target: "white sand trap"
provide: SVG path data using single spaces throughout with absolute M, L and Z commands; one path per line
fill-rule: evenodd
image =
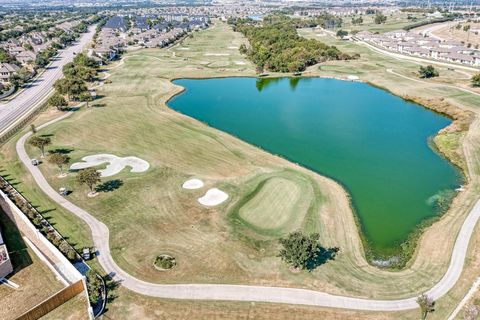
M 229 46 L 228 49 L 239 49 L 239 47 L 235 46 Z
M 357 80 L 360 78 L 358 76 L 352 75 L 348 75 L 347 79 L 348 78 L 350 80 Z
M 204 56 L 228 56 L 231 54 L 227 53 L 205 53 Z
M 215 206 L 220 204 L 226 200 L 228 199 L 228 194 L 216 188 L 213 188 L 208 190 L 204 196 L 200 198 L 198 198 L 198 202 L 203 205 L 208 206 Z
M 97 166 L 105 163 L 109 163 L 105 169 L 99 171 L 102 177 L 108 177 L 117 174 L 121 171 L 127 166 L 131 167 L 130 172 L 137 173 L 146 171 L 149 167 L 149 163 L 139 158 L 131 156 L 127 157 L 119 157 L 114 155 L 108 154 L 100 154 L 83 157 L 82 160 L 86 162 L 81 162 L 73 163 L 70 167 L 71 170 L 78 170 Z
M 246 65 L 246 63 L 242 61 L 235 61 L 233 62 L 237 65 Z
M 181 186 L 185 189 L 198 189 L 203 187 L 204 185 L 203 181 L 199 179 L 192 179 L 185 181 L 185 183 Z
M 190 50 L 190 48 L 186 47 L 181 47 L 177 48 L 177 50 Z

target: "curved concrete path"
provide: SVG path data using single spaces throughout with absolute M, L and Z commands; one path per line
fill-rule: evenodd
M 114 279 L 120 281 L 123 286 L 133 291 L 141 294 L 155 297 L 179 299 L 209 300 L 250 301 L 295 304 L 350 309 L 374 311 L 399 311 L 417 308 L 416 298 L 419 293 L 410 298 L 395 300 L 374 300 L 334 295 L 318 291 L 303 289 L 249 285 L 210 284 L 158 284 L 146 282 L 136 278 L 121 269 L 115 262 L 111 254 L 109 244 L 109 230 L 107 226 L 84 210 L 62 197 L 50 186 L 38 167 L 32 165 L 25 149 L 25 142 L 31 135 L 30 131 L 19 139 L 16 145 L 16 150 L 20 159 L 32 175 L 40 188 L 54 201 L 86 222 L 91 229 L 94 243 L 99 253 L 97 258 L 100 264 L 106 272 L 112 275 Z M 452 254 L 450 264 L 447 271 L 443 277 L 436 285 L 425 293 L 435 301 L 444 295 L 455 285 L 461 274 L 464 264 L 470 238 L 480 217 L 480 201 L 478 201 L 465 220 L 457 237 Z M 40 129 L 69 116 L 71 112 L 38 127 Z
M 461 87 L 453 85 L 438 83 L 425 81 L 403 75 L 397 72 L 392 69 L 387 69 L 386 71 L 397 76 L 401 77 L 414 82 L 423 83 L 429 85 L 443 86 L 444 87 L 456 89 L 467 93 L 475 95 L 480 96 L 480 93 Z

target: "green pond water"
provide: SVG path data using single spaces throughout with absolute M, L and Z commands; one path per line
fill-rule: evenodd
M 462 183 L 462 177 L 459 171 L 430 147 L 429 140 L 442 128 L 449 124 L 451 120 L 375 87 L 364 83 L 317 78 L 289 78 L 267 79 L 243 78 L 223 78 L 219 79 L 193 80 L 187 79 L 173 81 L 178 85 L 185 87 L 187 91 L 168 102 L 171 108 L 231 134 L 340 182 L 348 191 L 369 247 L 374 256 L 391 256 L 398 253 L 399 246 L 422 221 L 439 214 L 455 193 L 454 189 Z

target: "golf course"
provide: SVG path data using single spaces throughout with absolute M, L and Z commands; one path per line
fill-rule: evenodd
M 368 87 L 400 101 L 394 108 L 410 108 L 413 114 L 423 118 L 429 129 L 419 134 L 414 125 L 404 134 L 412 139 L 404 141 L 409 148 L 415 137 L 421 136 L 418 146 L 438 163 L 440 170 L 424 174 L 429 184 L 437 176 L 432 190 L 453 190 L 463 183 L 464 191 L 458 192 L 449 206 L 440 212 L 433 210 L 413 221 L 402 236 L 402 246 L 409 259 L 401 269 L 379 268 L 367 260 L 365 230 L 358 215 L 355 190 L 340 178 L 316 168 L 257 141 L 250 141 L 240 132 L 231 132 L 188 113 L 178 112 L 172 104 L 194 93 L 194 88 L 178 84 L 186 79 L 242 77 L 255 82 L 255 67 L 237 50 L 246 40 L 223 22 L 216 21 L 208 30 L 194 33 L 171 48 L 130 51 L 103 71 L 103 76 L 109 74 L 108 81 L 97 88 L 98 98 L 88 108 L 82 107 L 64 119 L 40 130 L 37 134 L 47 136 L 53 141 L 47 150 L 60 150 L 71 158 L 71 164 L 91 160 L 96 169 L 106 170 L 107 163 L 97 161 L 100 155 L 106 155 L 118 162 L 125 158 L 142 164 L 141 170 L 133 171 L 128 164 L 102 178 L 96 189 L 97 196 L 89 197 L 87 188 L 77 183 L 75 171 L 62 178 L 58 167 L 45 161 L 39 168 L 54 189 L 66 188 L 70 192 L 67 199 L 87 211 L 108 227 L 111 254 L 117 265 L 134 277 L 149 282 L 167 284 L 205 283 L 210 284 L 245 284 L 308 289 L 352 297 L 388 300 L 412 297 L 428 290 L 442 278 L 448 267 L 456 237 L 464 220 L 478 199 L 480 166 L 480 126 L 478 120 L 478 96 L 451 87 L 469 88 L 463 74 L 439 66 L 440 77 L 420 83 L 411 82 L 419 65 L 384 56 L 360 45 L 317 34 L 313 29 L 300 29 L 301 36 L 319 39 L 346 52 L 361 53 L 359 60 L 327 62 L 310 67 L 303 73 L 303 77 L 346 79 L 353 75 L 363 82 L 347 84 Z M 87 225 L 45 196 L 16 156 L 15 143 L 29 130 L 25 130 L 1 148 L 2 173 L 19 182 L 16 187 L 42 211 L 62 234 L 79 247 L 93 244 Z M 279 247 L 278 239 L 293 231 L 318 232 L 323 246 L 340 248 L 336 257 L 311 272 L 293 272 L 278 256 Z M 473 233 L 462 275 L 456 285 L 438 301 L 432 317 L 445 318 L 469 289 L 480 263 L 480 232 Z M 110 317 L 127 318 L 162 306 L 175 309 L 176 301 L 161 301 L 120 289 L 118 299 L 111 303 L 120 305 Z M 444 114 L 456 109 L 467 110 L 476 116 L 466 130 L 446 131 L 435 137 L 436 133 L 455 122 Z M 441 115 L 395 96 L 448 103 L 449 109 Z M 228 195 L 218 204 L 207 206 L 198 201 L 211 189 L 217 189 Z M 161 254 L 174 258 L 175 268 L 160 271 L 152 265 Z M 336 315 L 343 318 L 368 319 L 375 313 L 338 310 Z M 385 313 L 384 319 L 416 319 L 419 315 L 414 311 Z M 59 117 L 60 111 L 48 110 L 34 121 L 38 125 Z M 247 303 L 221 302 L 217 308 L 242 309 Z M 185 182 L 193 178 L 202 180 L 203 185 L 193 188 L 181 187 Z M 295 307 L 265 304 L 260 307 L 273 312 Z M 30 158 L 40 158 L 39 149 L 26 145 Z M 217 306 L 199 308 L 211 316 Z M 203 302 L 189 302 L 187 308 L 194 310 Z M 263 96 L 278 84 L 263 86 Z M 384 125 L 391 129 L 394 123 L 385 120 Z M 279 77 L 292 75 L 277 73 L 269 76 Z M 390 68 L 404 77 L 385 71 Z M 304 84 L 300 81 L 296 86 L 299 92 Z M 371 174 L 357 179 L 373 179 Z M 456 158 L 453 165 L 447 158 Z M 250 130 L 256 129 L 252 120 Z M 379 190 L 389 188 L 380 184 Z M 322 309 L 326 315 L 332 310 Z M 423 168 L 432 168 L 431 162 Z

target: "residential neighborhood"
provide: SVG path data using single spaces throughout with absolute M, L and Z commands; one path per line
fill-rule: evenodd
M 62 49 L 68 46 L 78 38 L 79 33 L 85 32 L 87 24 L 93 21 L 81 18 L 80 16 L 76 15 L 66 19 L 61 15 L 61 19 L 53 21 L 51 17 L 45 22 L 37 22 L 37 25 L 31 24 L 16 27 L 16 33 L 11 30 L 3 30 L 1 33 L 3 41 L 0 41 L 0 95 L 6 91 L 11 91 L 11 87 L 17 87 L 22 85 L 37 74 L 39 69 L 45 67 L 53 57 L 57 54 L 57 50 Z
M 448 40 L 442 40 L 429 36 L 403 30 L 396 30 L 381 34 L 377 34 L 366 31 L 359 32 L 353 36 L 353 38 L 388 50 L 390 51 L 408 55 L 461 64 L 472 66 L 480 66 L 480 50 L 469 47 L 458 41 Z
M 167 46 L 188 33 L 195 30 L 205 29 L 208 27 L 209 19 L 206 15 L 197 15 L 175 14 L 157 15 L 151 14 L 144 16 L 130 14 L 125 16 L 116 15 L 108 19 L 105 24 L 98 33 L 93 50 L 90 50 L 89 54 L 101 63 L 101 60 L 111 60 L 118 56 L 119 53 L 130 48 L 159 48 Z

